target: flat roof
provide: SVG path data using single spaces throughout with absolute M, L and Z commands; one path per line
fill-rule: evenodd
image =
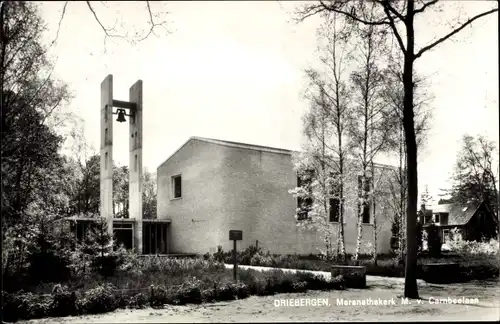
M 171 158 L 192 140 L 197 140 L 203 142 L 230 147 L 240 148 L 250 150 L 265 152 L 281 154 L 290 155 L 293 153 L 300 153 L 300 151 L 291 150 L 259 145 L 228 141 L 195 136 L 192 136 L 178 149 L 172 154 L 162 163 L 158 166 L 157 170 L 161 167 Z M 384 167 L 392 169 L 394 168 L 394 166 L 378 163 L 373 163 L 379 167 Z

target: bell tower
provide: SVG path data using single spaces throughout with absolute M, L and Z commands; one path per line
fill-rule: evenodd
M 138 80 L 129 90 L 129 102 L 113 99 L 113 76 L 109 75 L 101 82 L 101 133 L 100 156 L 100 215 L 107 220 L 109 234 L 113 234 L 113 122 L 113 115 L 118 115 L 116 122 L 126 122 L 127 116 L 129 120 L 129 218 L 135 220 L 134 224 L 133 233 L 134 248 L 138 253 L 142 253 L 142 134 L 142 80 Z

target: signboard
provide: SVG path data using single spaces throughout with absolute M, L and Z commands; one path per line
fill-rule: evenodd
M 242 231 L 240 230 L 230 230 L 229 233 L 229 240 L 237 241 L 238 240 L 242 240 Z
M 237 266 L 238 268 L 237 261 L 237 242 L 238 240 L 242 240 L 242 231 L 240 230 L 230 230 L 229 233 L 229 240 L 232 240 L 234 245 L 233 250 L 233 276 L 235 281 L 237 281 Z

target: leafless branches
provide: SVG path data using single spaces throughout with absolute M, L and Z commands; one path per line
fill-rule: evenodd
M 422 7 L 414 10 L 414 14 L 420 13 L 425 11 L 426 8 L 435 4 L 440 0 L 433 0 L 423 4 Z
M 155 35 L 154 31 L 157 28 L 162 28 L 168 33 L 168 29 L 166 28 L 167 22 L 166 20 L 158 21 L 156 20 L 158 15 L 154 14 L 151 8 L 150 1 L 146 1 L 147 12 L 149 17 L 148 20 L 150 27 L 144 36 L 139 36 L 134 39 L 128 39 L 128 33 L 117 33 L 115 29 L 116 24 L 112 27 L 106 27 L 102 20 L 98 14 L 91 1 L 85 1 L 88 9 L 92 14 L 94 19 L 98 24 L 104 33 L 104 44 L 106 44 L 106 39 L 109 37 L 126 39 L 132 43 L 136 43 L 141 42 L 145 40 L 151 35 Z M 52 45 L 56 43 L 58 39 L 61 27 L 66 14 L 66 11 L 69 1 L 65 1 L 59 22 L 55 38 L 52 42 Z M 105 1 L 99 1 L 103 6 L 107 7 Z
M 146 1 L 148 11 L 150 20 L 149 19 L 149 24 L 150 22 L 151 26 L 149 31 L 143 38 L 139 39 L 139 42 L 144 40 L 150 36 L 152 34 L 154 34 L 154 30 L 156 27 L 160 27 L 164 28 L 166 32 L 168 32 L 168 28 L 167 30 L 165 26 L 167 23 L 167 21 L 155 22 L 153 16 L 150 5 L 149 1 Z
M 414 59 L 415 60 L 420 57 L 427 51 L 430 50 L 441 43 L 445 41 L 462 30 L 476 20 L 480 18 L 488 15 L 495 12 L 498 12 L 498 8 L 495 8 L 488 11 L 483 12 L 469 19 L 459 27 L 453 30 L 446 35 L 438 39 L 432 43 L 426 46 L 425 46 L 419 51 L 415 54 Z

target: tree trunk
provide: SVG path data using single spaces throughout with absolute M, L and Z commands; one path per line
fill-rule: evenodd
M 376 218 L 375 201 L 375 197 L 374 192 L 375 188 L 374 179 L 375 172 L 374 163 L 372 159 L 371 164 L 371 171 L 372 175 L 371 188 L 371 194 L 370 198 L 371 204 L 373 207 L 373 258 L 374 264 L 377 265 L 378 250 L 377 249 L 377 227 Z
M 407 210 L 406 241 L 407 239 L 406 250 L 405 281 L 404 296 L 408 298 L 419 299 L 416 273 L 417 267 L 417 252 L 416 247 L 417 243 L 416 232 L 416 220 L 418 191 L 417 172 L 417 150 L 414 126 L 413 99 L 413 72 L 414 50 L 414 0 L 409 0 L 406 19 L 405 23 L 407 32 L 407 51 L 405 55 L 403 79 L 404 85 L 404 99 L 403 122 L 406 143 L 407 155 L 407 175 L 408 187 Z

